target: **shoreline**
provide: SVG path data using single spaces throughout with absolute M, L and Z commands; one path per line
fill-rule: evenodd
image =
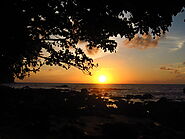
M 1 88 L 0 99 L 2 113 L 1 115 L 0 136 L 8 139 L 15 138 L 37 138 L 41 137 L 48 138 L 57 138 L 61 137 L 66 138 L 110 138 L 122 136 L 131 139 L 158 138 L 168 138 L 168 137 L 180 139 L 185 137 L 185 102 L 176 102 L 163 98 L 156 102 L 146 100 L 144 103 L 138 102 L 134 103 L 130 101 L 118 100 L 114 102 L 108 100 L 94 94 L 90 94 L 84 90 L 80 92 L 74 91 L 68 91 L 60 92 L 60 90 L 54 89 L 33 89 L 29 88 L 15 89 L 7 87 Z M 116 107 L 112 107 L 110 106 L 116 103 Z
M 160 84 L 156 85 L 152 84 L 145 84 L 141 85 L 137 84 L 138 85 L 130 84 L 129 85 L 123 84 L 125 85 L 117 84 L 106 85 L 100 84 L 77 84 L 69 83 L 71 84 L 65 83 L 56 83 L 58 84 L 52 83 L 32 83 L 34 84 L 28 83 L 20 83 L 22 84 L 17 84 L 9 85 L 10 87 L 17 88 L 24 88 L 24 87 L 36 89 L 57 89 L 73 91 L 79 91 L 82 89 L 86 89 L 90 92 L 94 93 L 98 93 L 94 95 L 100 95 L 104 94 L 106 98 L 107 97 L 131 97 L 135 99 L 136 100 L 135 98 L 138 97 L 138 99 L 142 98 L 142 95 L 149 94 L 151 94 L 155 100 L 155 101 L 159 100 L 163 96 L 169 99 L 175 100 L 178 101 L 185 101 L 185 92 L 184 94 L 185 89 L 185 85 L 179 84 Z

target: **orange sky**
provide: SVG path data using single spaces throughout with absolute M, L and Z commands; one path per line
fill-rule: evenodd
M 60 67 L 47 67 L 45 66 L 41 68 L 41 71 L 36 74 L 32 73 L 30 77 L 27 77 L 23 80 L 16 80 L 19 82 L 36 82 L 65 83 L 99 83 L 99 76 L 104 75 L 108 78 L 107 79 L 105 83 L 109 84 L 113 83 L 124 84 L 130 84 L 155 83 L 183 83 L 184 81 L 173 80 L 175 75 L 172 74 L 161 70 L 155 64 L 153 65 L 150 60 L 148 61 L 142 61 L 142 55 L 141 57 L 137 57 L 136 59 L 132 57 L 126 57 L 127 55 L 125 54 L 125 59 L 121 58 L 121 53 L 117 52 L 119 53 L 115 53 L 104 56 L 96 59 L 97 60 L 94 61 L 99 63 L 99 67 L 92 70 L 92 76 L 87 75 L 85 74 L 81 71 L 75 68 L 72 68 L 68 70 L 63 69 Z M 143 52 L 137 49 L 138 53 L 145 53 Z
M 104 74 L 107 78 L 107 81 L 104 83 L 123 83 L 127 84 L 131 83 L 136 84 L 141 84 L 145 83 L 148 84 L 152 83 L 156 84 L 165 83 L 185 83 L 185 31 L 184 33 L 185 23 L 182 21 L 185 17 L 185 12 L 180 14 L 176 17 L 174 17 L 174 21 L 169 33 L 162 37 L 155 40 L 153 40 L 151 36 L 147 36 L 139 37 L 137 34 L 135 37 L 130 43 L 124 39 L 119 37 L 115 38 L 118 43 L 117 53 L 103 53 L 99 51 L 95 51 L 88 56 L 95 58 L 94 59 L 99 65 L 99 67 L 92 70 L 92 76 L 86 75 L 81 71 L 75 68 L 72 68 L 68 70 L 63 69 L 60 67 L 49 67 L 45 66 L 41 68 L 41 71 L 36 74 L 32 73 L 30 77 L 26 77 L 24 80 L 20 80 L 16 79 L 17 82 L 36 82 L 59 83 L 99 83 L 99 76 Z M 83 45 L 82 41 L 79 45 Z

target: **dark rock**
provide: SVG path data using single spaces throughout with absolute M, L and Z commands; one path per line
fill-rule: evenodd
M 146 92 L 143 96 L 143 99 L 152 99 L 153 97 L 151 94 L 147 93 Z
M 67 85 L 61 85 L 59 86 L 55 86 L 58 87 L 65 88 L 69 88 L 69 86 Z
M 81 89 L 81 93 L 88 93 L 88 90 L 86 88 L 82 88 L 84 89 Z
M 103 131 L 105 138 L 109 138 L 107 139 L 112 138 L 110 139 L 115 138 L 119 138 L 132 139 L 136 139 L 138 134 L 136 130 L 136 129 L 135 125 L 126 124 L 124 123 L 125 124 L 121 123 L 116 123 L 114 124 L 107 124 L 103 125 Z
M 162 97 L 157 101 L 160 103 L 165 103 L 169 101 L 166 97 Z
M 32 89 L 28 86 L 25 86 L 21 89 Z

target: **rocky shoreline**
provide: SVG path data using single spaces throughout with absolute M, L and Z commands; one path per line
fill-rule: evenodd
M 143 102 L 137 102 L 133 103 L 129 98 L 124 100 L 122 99 L 113 99 L 117 101 L 110 100 L 94 94 L 89 94 L 87 90 L 81 90 L 81 92 L 65 90 L 61 91 L 60 89 L 37 89 L 25 88 L 17 89 L 0 86 L 0 106 L 1 112 L 0 119 L 0 138 L 7 139 L 34 139 L 40 138 L 53 139 L 63 138 L 68 139 L 78 139 L 88 138 L 92 139 L 107 138 L 120 138 L 120 137 L 128 139 L 185 139 L 185 102 L 177 102 L 162 98 L 156 102 L 146 99 L 149 97 L 153 97 L 148 94 L 142 96 Z M 136 98 L 139 96 L 127 96 L 131 98 Z

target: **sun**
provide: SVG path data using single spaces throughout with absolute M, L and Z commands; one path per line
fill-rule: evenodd
M 98 78 L 100 83 L 105 83 L 107 81 L 107 77 L 104 75 L 100 75 L 99 78 Z

